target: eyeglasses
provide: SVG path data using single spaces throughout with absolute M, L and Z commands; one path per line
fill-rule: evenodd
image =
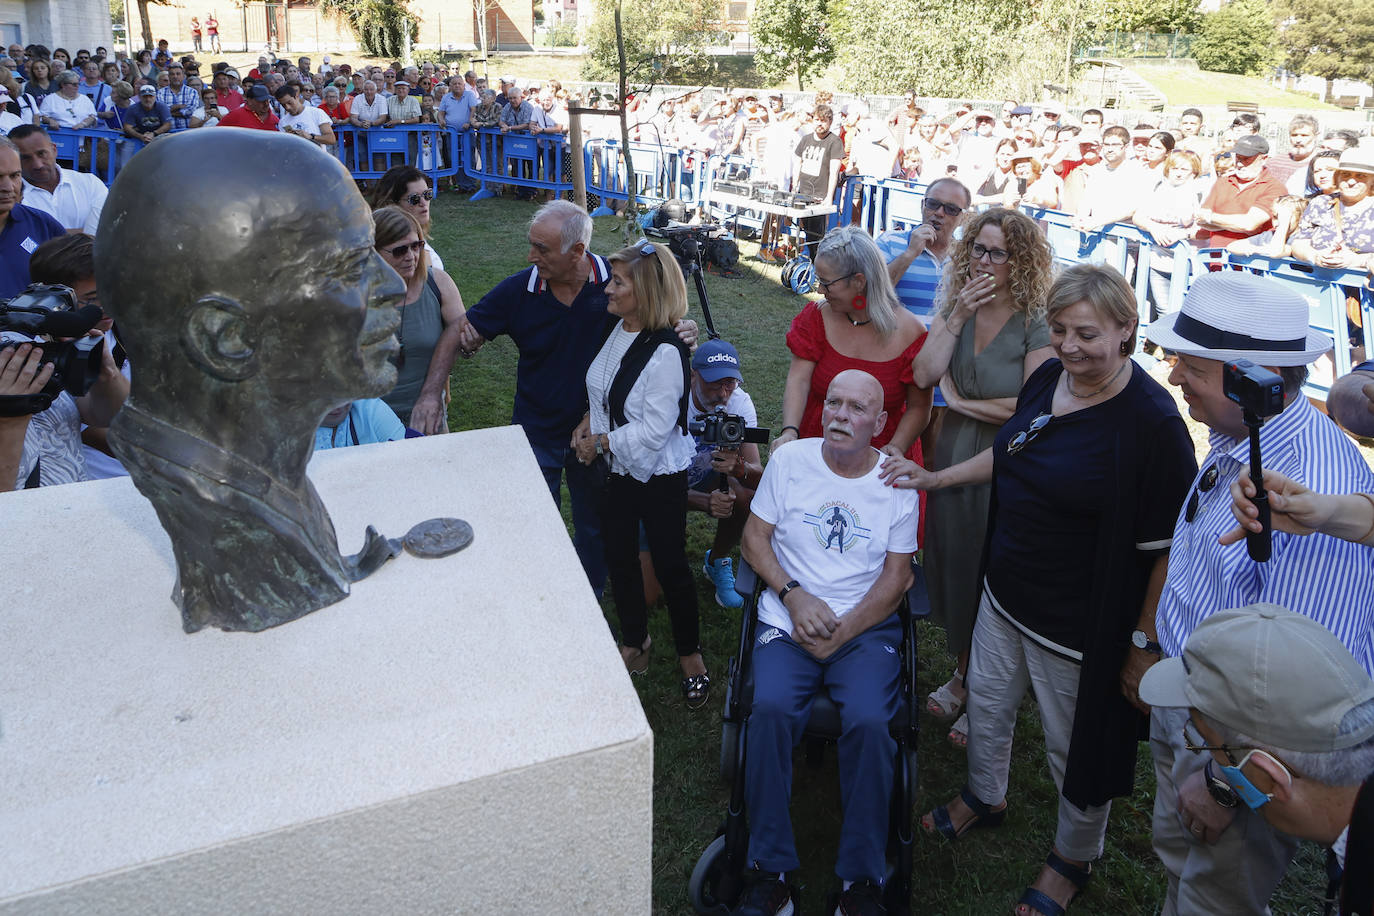
M 922 208 L 925 210 L 934 211 L 941 210 L 946 214 L 952 217 L 958 216 L 964 212 L 964 208 L 947 202 L 943 202 L 930 197 L 927 197 L 922 199 Z
M 1003 249 L 985 247 L 979 243 L 974 242 L 971 247 L 971 255 L 974 260 L 982 260 L 986 257 L 992 264 L 1000 265 L 1006 263 L 1009 257 L 1009 252 Z
M 414 242 L 402 244 L 388 249 L 383 249 L 394 258 L 400 258 L 404 256 L 408 253 L 414 253 L 420 251 L 426 243 L 422 240 L 418 240 Z
M 434 194 L 432 190 L 425 190 L 424 192 L 416 193 L 408 195 L 404 200 L 411 206 L 418 206 L 422 201 L 428 201 L 433 200 Z
M 1045 412 L 1034 418 L 1027 429 L 1016 434 L 1008 443 L 1007 450 L 1009 455 L 1015 455 L 1031 443 L 1053 418 L 1053 413 Z
M 858 272 L 850 272 L 852 273 L 830 280 L 823 280 L 816 276 L 816 282 L 822 293 L 828 293 L 831 286 L 853 277 Z
M 1233 748 L 1226 745 L 1208 745 L 1190 716 L 1184 723 L 1183 736 L 1185 749 L 1195 752 L 1221 752 L 1226 758 L 1230 765 L 1220 767 L 1223 776 L 1239 797 L 1254 811 L 1271 801 L 1274 794 L 1261 792 L 1241 771 L 1256 756 L 1265 757 L 1279 769 L 1291 787 L 1293 780 L 1292 771 L 1281 761 L 1268 752 L 1258 748 Z M 1238 761 L 1236 751 L 1247 751 Z
M 1185 512 L 1185 522 L 1190 523 L 1194 522 L 1200 503 L 1200 494 L 1208 492 L 1216 486 L 1219 476 L 1219 469 L 1215 464 L 1206 469 L 1190 497 Z

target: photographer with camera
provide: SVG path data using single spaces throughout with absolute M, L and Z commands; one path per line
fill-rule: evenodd
M 697 453 L 688 469 L 688 510 L 705 512 L 717 520 L 715 539 L 704 557 L 703 571 L 715 586 L 716 602 L 723 607 L 738 608 L 744 602 L 735 590 L 734 571 L 730 554 L 739 544 L 752 499 L 763 470 L 758 445 L 750 433 L 767 434 L 757 429 L 757 414 L 751 398 L 742 388 L 738 351 L 725 340 L 715 339 L 700 345 L 692 359 L 690 425 Z
M 1199 624 L 1223 609 L 1264 602 L 1291 608 L 1325 627 L 1343 643 L 1367 673 L 1374 673 L 1374 570 L 1367 548 L 1320 533 L 1305 537 L 1284 530 L 1288 491 L 1277 487 L 1273 501 L 1276 517 L 1268 561 L 1256 563 L 1239 537 L 1222 538 L 1236 527 L 1230 488 L 1244 473 L 1251 456 L 1245 413 L 1264 418 L 1272 409 L 1251 402 L 1251 394 L 1265 394 L 1259 386 L 1235 387 L 1245 373 L 1232 372 L 1227 390 L 1228 365 L 1244 359 L 1281 376 L 1280 408 L 1257 431 L 1263 467 L 1321 493 L 1374 492 L 1374 475 L 1352 442 L 1301 393 L 1308 366 L 1332 348 L 1331 338 L 1309 329 L 1309 306 L 1303 298 L 1268 279 L 1247 273 L 1226 271 L 1204 274 L 1193 283 L 1179 312 L 1164 316 L 1143 332 L 1148 338 L 1178 355 L 1168 381 L 1180 388 L 1193 418 L 1211 428 L 1210 449 L 1175 525 L 1166 578 L 1158 588 L 1157 608 L 1145 603 L 1120 680 L 1127 699 L 1146 709 L 1138 693 L 1142 674 L 1162 657 L 1178 657 Z M 1151 743 L 1158 787 L 1154 812 L 1154 846 L 1170 876 L 1167 912 L 1262 912 L 1297 849 L 1297 841 L 1273 828 L 1247 806 L 1235 806 L 1203 773 L 1209 755 L 1188 749 L 1182 736 L 1188 710 L 1156 708 L 1151 712 Z

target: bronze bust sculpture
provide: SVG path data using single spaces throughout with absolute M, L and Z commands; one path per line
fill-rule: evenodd
M 389 362 L 405 286 L 374 249 L 371 214 L 345 168 L 317 146 L 289 135 L 223 127 L 160 138 L 132 159 L 115 181 L 102 213 L 96 248 L 97 277 L 103 305 L 117 320 L 133 367 L 131 396 L 113 424 L 108 439 L 171 538 L 179 576 L 173 594 L 188 633 L 206 626 L 255 631 L 287 622 L 346 597 L 350 586 L 394 554 L 399 546 L 368 529 L 367 545 L 357 557 L 341 558 L 331 520 L 306 474 L 316 428 L 325 412 L 347 399 L 382 396 L 394 386 L 397 372 Z M 222 194 L 206 193 L 210 175 Z

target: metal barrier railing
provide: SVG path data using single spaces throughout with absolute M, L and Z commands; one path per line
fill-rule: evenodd
M 56 148 L 56 159 L 59 164 L 69 169 L 96 174 L 106 186 L 111 184 L 118 172 L 139 149 L 146 145 L 144 141 L 132 138 L 105 128 L 89 128 L 77 129 L 62 128 L 47 130 Z
M 413 165 L 430 177 L 437 187 L 439 178 L 455 175 L 461 170 L 464 159 L 462 150 L 464 138 L 456 129 L 425 123 L 381 128 L 360 128 L 350 125 L 337 125 L 334 129 L 339 141 L 333 150 L 355 179 L 366 180 L 380 178 L 388 169 L 401 164 Z
M 568 160 L 568 147 L 562 138 L 532 136 L 515 132 L 503 133 L 496 129 L 485 128 L 468 132 L 464 153 L 464 173 L 480 182 L 480 188 L 471 199 L 478 200 L 496 196 L 489 184 L 549 190 L 561 194 L 573 189 Z

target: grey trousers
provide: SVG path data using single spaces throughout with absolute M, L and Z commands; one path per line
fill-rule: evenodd
M 1033 690 L 1040 710 L 1050 772 L 1060 791 L 1055 847 L 1061 856 L 1071 860 L 1092 861 L 1102 855 L 1111 803 L 1082 810 L 1062 797 L 1063 779 L 1075 713 L 1080 670 L 1079 665 L 1045 649 L 1006 621 L 991 605 L 984 590 L 973 633 L 968 680 L 968 784 L 972 794 L 987 805 L 998 805 L 1006 794 L 1017 709 L 1028 687 Z
M 1299 845 L 1296 839 L 1271 827 L 1260 814 L 1239 803 L 1235 819 L 1212 846 L 1199 841 L 1185 826 L 1177 808 L 1179 786 L 1205 766 L 1208 753 L 1187 751 L 1181 734 L 1190 711 L 1181 708 L 1155 709 L 1151 717 L 1151 748 L 1154 759 L 1157 785 L 1153 818 L 1153 845 L 1166 870 L 1169 886 L 1162 916 L 1269 914 L 1268 901 L 1283 876 Z

